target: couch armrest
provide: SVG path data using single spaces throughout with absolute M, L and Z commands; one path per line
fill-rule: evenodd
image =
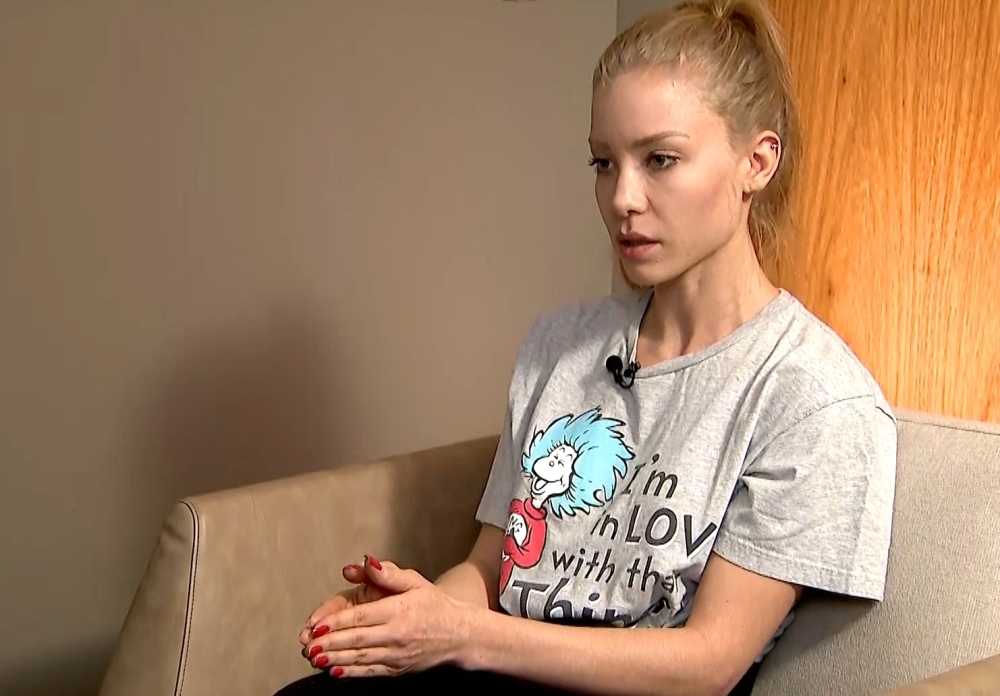
M 1000 696 L 1000 654 L 953 669 L 920 682 L 888 692 L 885 696 Z
M 347 586 L 339 569 L 368 553 L 414 567 L 432 578 L 463 558 L 472 547 L 478 528 L 473 516 L 487 478 L 498 438 L 489 437 L 398 457 L 191 498 L 177 504 L 165 524 L 127 616 L 116 651 L 104 679 L 100 696 L 241 696 L 273 693 L 286 683 L 312 671 L 300 655 L 296 637 L 309 613 L 322 601 Z

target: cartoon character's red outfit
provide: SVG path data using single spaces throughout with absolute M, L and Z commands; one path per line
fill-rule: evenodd
M 545 508 L 536 508 L 530 497 L 522 501 L 514 499 L 510 505 L 508 516 L 519 515 L 525 520 L 526 530 L 523 545 L 519 546 L 509 530 L 503 542 L 503 556 L 501 564 L 499 589 L 501 593 L 505 590 L 515 565 L 521 568 L 531 568 L 540 561 L 545 542 L 547 528 Z

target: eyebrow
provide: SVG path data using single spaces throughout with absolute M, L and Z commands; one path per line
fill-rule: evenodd
M 633 141 L 632 146 L 633 150 L 639 148 L 674 137 L 690 139 L 689 135 L 681 131 L 673 130 L 668 130 L 652 134 Z M 591 141 L 591 145 L 595 147 L 599 146 L 607 148 L 606 144 L 598 141 Z

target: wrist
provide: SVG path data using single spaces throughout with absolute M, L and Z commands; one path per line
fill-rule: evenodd
M 452 568 L 437 579 L 434 584 L 446 594 L 456 600 L 477 606 L 489 606 L 490 600 L 487 584 L 475 566 L 466 561 Z
M 484 626 L 489 620 L 493 612 L 489 609 L 460 602 L 456 602 L 458 609 L 458 617 L 454 634 L 455 638 L 452 653 L 452 662 L 461 669 L 468 671 L 482 669 L 482 662 L 480 658 L 482 650 L 481 638 L 484 634 Z

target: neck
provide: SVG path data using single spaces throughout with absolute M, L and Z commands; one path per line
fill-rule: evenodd
M 640 364 L 650 366 L 662 361 L 703 350 L 723 339 L 760 312 L 778 293 L 758 263 L 747 234 L 735 236 L 733 240 L 679 277 L 655 287 L 653 297 L 640 326 L 638 351 Z

